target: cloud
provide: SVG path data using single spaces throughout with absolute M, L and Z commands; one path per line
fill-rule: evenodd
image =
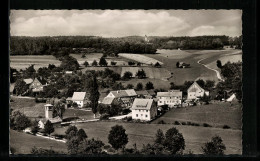
M 242 34 L 240 28 L 235 26 L 201 26 L 197 27 L 192 30 L 187 34 L 190 36 L 195 36 L 212 35 L 222 35 L 237 36 Z
M 134 35 L 146 35 L 144 34 L 159 36 L 173 36 L 179 32 L 183 30 L 187 29 L 191 26 L 182 19 L 172 15 L 165 11 L 155 12 L 148 12 L 141 10 L 128 11 L 114 10 L 105 10 L 104 12 L 86 11 L 79 12 L 65 11 L 59 11 L 39 11 L 31 12 L 33 16 L 31 18 L 28 14 L 25 18 L 21 11 L 16 16 L 14 11 L 10 26 L 11 30 L 11 35 L 38 36 L 46 36 L 69 35 L 92 35 L 112 37 L 116 37 Z

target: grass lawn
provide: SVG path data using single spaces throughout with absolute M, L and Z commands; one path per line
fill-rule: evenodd
M 153 123 L 157 123 L 158 121 L 162 120 L 167 123 L 174 123 L 174 121 L 185 122 L 189 121 L 194 123 L 198 123 L 202 125 L 204 123 L 206 123 L 213 126 L 214 127 L 218 127 L 222 128 L 224 126 L 222 125 L 227 125 L 231 127 L 233 129 L 241 129 L 242 127 L 242 105 L 238 103 L 233 103 L 232 107 L 230 104 L 226 102 L 220 102 L 220 103 L 205 105 L 197 106 L 193 106 L 185 108 L 180 108 L 172 109 L 159 118 L 153 121 Z
M 85 119 L 94 119 L 93 115 L 94 117 L 94 115 L 92 111 L 87 111 L 76 109 L 66 109 L 63 115 L 63 119 L 71 117 L 78 117 L 82 119 L 84 118 Z
M 18 69 L 18 70 L 27 68 L 31 65 L 34 64 L 34 66 L 35 70 L 36 70 L 41 67 L 48 67 L 49 64 L 53 64 L 57 66 L 59 66 L 61 62 L 54 57 L 55 56 L 49 55 L 19 55 L 15 56 L 10 56 L 10 66 L 13 68 Z
M 186 146 L 185 153 L 186 153 L 190 150 L 194 152 L 194 154 L 198 154 L 202 153 L 201 146 L 206 142 L 210 140 L 212 136 L 218 135 L 222 137 L 223 141 L 226 146 L 227 150 L 226 149 L 225 154 L 241 154 L 242 150 L 242 144 L 241 140 L 242 138 L 242 134 L 241 130 L 224 129 L 216 128 L 197 127 L 191 126 L 172 125 L 168 124 L 153 124 L 131 123 L 109 122 L 90 122 L 86 123 L 76 124 L 78 129 L 83 128 L 88 136 L 88 138 L 93 138 L 99 139 L 106 144 L 108 144 L 108 135 L 110 130 L 112 126 L 117 125 L 115 124 L 121 125 L 125 128 L 128 135 L 129 142 L 126 147 L 128 148 L 132 148 L 134 143 L 138 144 L 137 145 L 138 149 L 142 149 L 143 144 L 153 143 L 156 132 L 159 129 L 163 129 L 164 133 L 170 128 L 175 127 L 183 134 L 185 141 Z M 66 128 L 56 128 L 54 133 L 60 134 L 64 134 Z
M 13 131 L 15 130 L 10 130 L 10 147 L 14 149 L 14 154 L 31 154 L 31 150 L 34 146 L 38 148 L 42 147 L 40 148 L 49 149 L 52 145 L 52 148 L 53 150 L 65 153 L 67 153 L 67 149 L 66 144 L 61 142 L 55 141 L 40 137 L 35 136 L 21 132 Z
M 23 98 L 11 97 L 13 101 L 14 102 L 10 102 L 10 108 L 15 109 L 13 110 L 18 110 L 26 115 L 26 116 L 34 118 L 37 117 L 44 117 L 45 115 L 44 111 L 44 107 L 45 103 L 36 103 L 34 99 Z

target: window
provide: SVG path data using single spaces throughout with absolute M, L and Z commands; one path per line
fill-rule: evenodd
M 141 112 L 141 110 L 138 111 Z
M 162 103 L 162 101 L 159 102 Z
M 145 111 L 148 112 L 148 110 Z
M 138 117 L 138 114 L 136 114 L 136 117 Z
M 143 114 L 140 115 L 143 116 Z
M 148 115 L 145 115 L 145 117 L 148 117 Z

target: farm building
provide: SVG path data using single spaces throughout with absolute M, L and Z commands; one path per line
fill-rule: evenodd
M 198 85 L 196 81 L 188 88 L 187 93 L 187 99 L 190 100 L 191 100 L 202 97 L 203 97 L 205 93 L 206 96 L 209 96 L 209 91 L 206 91 Z
M 47 81 L 43 78 L 39 77 L 37 79 L 36 77 L 33 81 L 33 82 L 30 83 L 29 88 L 30 89 L 32 89 L 32 92 L 37 92 L 35 93 L 43 91 L 43 87 L 48 85 Z
M 142 90 L 140 91 L 136 91 L 137 97 L 141 98 L 140 97 L 148 98 L 152 98 L 152 94 L 151 96 L 150 93 L 146 90 Z
M 113 97 L 105 97 L 101 103 L 102 104 L 109 106 L 113 104 L 123 104 L 122 100 L 121 102 L 120 99 L 117 99 Z
M 181 105 L 182 101 L 182 91 L 178 90 L 171 90 L 167 92 L 157 92 L 158 106 L 167 105 L 170 107 L 175 107 L 179 105 Z
M 157 108 L 155 102 L 154 103 L 153 99 L 146 99 L 136 98 L 133 103 L 131 110 L 132 110 L 132 119 L 139 119 L 145 121 L 149 121 L 156 117 L 157 113 Z
M 86 92 L 74 92 L 72 97 L 71 100 L 73 103 L 77 103 L 79 108 L 80 106 L 82 108 L 85 103 L 89 101 L 88 100 L 87 97 Z
M 123 104 L 127 107 L 131 106 L 132 103 L 135 97 L 136 99 L 137 95 L 134 89 L 129 89 L 125 90 L 111 91 L 106 97 L 112 98 L 110 97 L 117 99 L 121 102 L 121 100 Z
M 33 81 L 33 79 L 29 78 L 27 79 L 22 80 L 27 84 L 25 85 L 30 85 Z

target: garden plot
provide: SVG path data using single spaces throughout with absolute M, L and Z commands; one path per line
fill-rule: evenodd
M 152 58 L 139 54 L 134 54 L 122 53 L 118 55 L 121 56 L 125 58 L 129 59 L 142 63 L 150 65 L 151 64 L 155 64 L 157 62 L 161 64 L 162 65 L 163 63 L 162 62 Z

